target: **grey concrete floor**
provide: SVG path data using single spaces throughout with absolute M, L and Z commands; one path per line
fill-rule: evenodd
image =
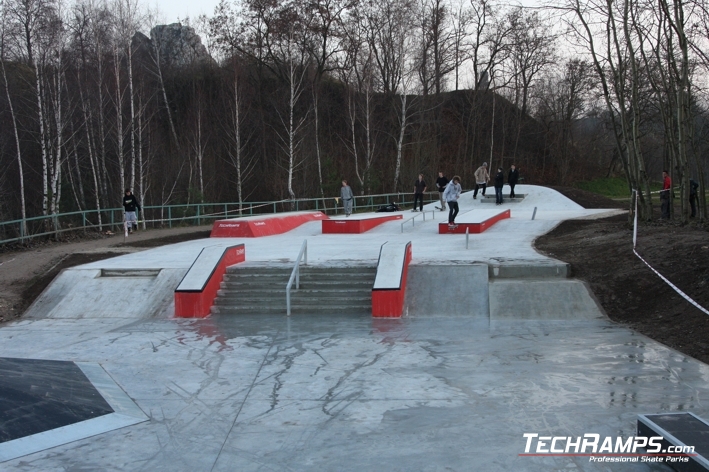
M 520 457 L 525 445 L 524 433 L 569 436 L 597 433 L 603 436 L 633 436 L 637 414 L 689 410 L 707 418 L 709 412 L 704 400 L 709 393 L 709 367 L 605 319 L 578 321 L 498 321 L 478 318 L 430 317 L 384 320 L 338 315 L 329 317 L 215 316 L 205 320 L 60 319 L 28 320 L 0 329 L 0 356 L 81 361 L 100 364 L 150 420 L 2 463 L 1 470 L 230 471 L 337 471 L 388 470 L 392 471 L 485 470 L 651 470 L 648 464 L 607 465 L 590 463 L 587 457 Z

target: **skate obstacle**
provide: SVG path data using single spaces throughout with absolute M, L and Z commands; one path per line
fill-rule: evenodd
M 210 309 L 213 304 L 222 281 L 227 267 L 245 261 L 245 247 L 243 243 L 235 246 L 225 247 L 211 246 L 203 249 L 185 275 L 175 291 L 175 316 L 182 318 L 203 318 L 210 314 Z
M 283 213 L 259 215 L 232 219 L 218 220 L 214 222 L 210 237 L 260 237 L 281 234 L 292 230 L 307 222 L 328 219 L 327 215 L 319 211 L 302 211 Z
M 368 231 L 388 221 L 403 219 L 403 214 L 390 214 L 388 215 L 378 214 L 368 215 L 333 218 L 330 218 L 326 220 L 322 220 L 322 234 L 360 234 Z
M 473 210 L 460 215 L 456 219 L 456 224 L 452 227 L 446 222 L 439 224 L 439 234 L 466 234 L 466 229 L 472 234 L 478 234 L 483 232 L 488 229 L 496 223 L 504 219 L 510 218 L 511 214 L 509 209 L 504 210 L 500 209 L 488 210 Z
M 673 412 L 648 415 L 638 415 L 637 426 L 637 435 L 649 438 L 656 436 L 661 436 L 661 448 L 657 455 L 664 458 L 663 462 L 678 471 L 696 471 L 709 470 L 709 423 L 691 412 Z M 648 445 L 644 447 L 646 451 L 653 446 Z
M 375 279 L 372 291 L 372 316 L 376 318 L 401 318 L 403 311 L 409 264 L 412 258 L 412 243 L 387 243 L 382 244 Z

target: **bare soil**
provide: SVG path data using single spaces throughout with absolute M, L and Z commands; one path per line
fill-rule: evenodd
M 61 270 L 75 266 L 149 248 L 190 240 L 209 237 L 210 230 L 208 226 L 156 229 L 135 232 L 126 239 L 120 234 L 88 232 L 62 235 L 62 241 L 42 240 L 33 240 L 27 246 L 13 245 L 0 247 L 0 325 L 20 318 L 24 312 Z
M 541 252 L 571 264 L 572 276 L 586 281 L 610 318 L 696 359 L 709 363 L 709 317 L 679 295 L 663 281 L 634 254 L 632 248 L 632 229 L 625 215 L 596 220 L 570 220 L 562 223 L 552 231 L 536 240 L 535 247 Z M 659 208 L 655 220 L 639 225 L 637 252 L 654 268 L 703 307 L 709 307 L 709 232 L 706 226 L 693 222 L 687 225 L 659 220 Z M 555 188 L 586 208 L 608 207 L 613 201 L 576 189 Z

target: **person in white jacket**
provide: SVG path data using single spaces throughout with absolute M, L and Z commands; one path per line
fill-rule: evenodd
M 449 208 L 449 220 L 448 218 L 449 225 L 454 225 L 456 216 L 459 212 L 459 206 L 457 201 L 462 193 L 462 188 L 460 182 L 460 177 L 456 175 L 448 184 L 443 194 L 443 197 L 448 204 Z

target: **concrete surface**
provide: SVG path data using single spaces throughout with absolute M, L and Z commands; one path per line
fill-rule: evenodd
M 589 462 L 588 457 L 521 457 L 525 444 L 524 433 L 561 436 L 582 436 L 586 433 L 627 437 L 634 435 L 637 414 L 688 411 L 709 417 L 704 399 L 709 393 L 709 367 L 603 318 L 582 283 L 563 279 L 565 264 L 535 252 L 532 241 L 565 219 L 600 215 L 606 210 L 585 210 L 551 189 L 519 185 L 516 189 L 527 196 L 512 209 L 512 217 L 473 237 L 467 251 L 464 235 L 437 235 L 437 220 L 423 222 L 401 235 L 399 221 L 388 222 L 362 235 L 321 235 L 319 220 L 282 235 L 259 238 L 191 241 L 101 261 L 64 271 L 30 310 L 29 317 L 0 328 L 0 356 L 63 360 L 99 364 L 147 417 L 147 421 L 1 463 L 1 470 L 240 471 L 483 470 L 487 471 L 610 470 L 608 465 Z M 204 246 L 246 243 L 247 266 L 291 265 L 304 238 L 308 240 L 308 262 L 313 265 L 374 265 L 382 243 L 412 241 L 413 256 L 407 292 L 408 316 L 399 320 L 378 320 L 355 315 L 312 316 L 216 315 L 200 320 L 170 319 L 172 292 Z M 156 277 L 99 277 L 103 270 L 159 270 Z M 669 470 L 658 464 L 616 464 L 612 470 Z M 461 211 L 475 210 L 482 204 L 469 193 L 460 197 Z M 502 300 L 510 292 L 528 300 L 528 306 Z M 532 279 L 540 273 L 528 268 L 539 266 L 547 279 Z M 538 320 L 515 314 L 524 308 Z
M 0 329 L 0 355 L 98 362 L 148 417 L 149 421 L 2 463 L 2 470 L 34 472 L 40 470 L 188 471 L 265 471 L 454 470 L 458 471 L 649 470 L 658 466 L 638 464 L 613 466 L 590 463 L 587 457 L 519 458 L 525 447 L 524 432 L 575 437 L 588 432 L 623 437 L 634 435 L 636 414 L 690 410 L 706 418 L 709 411 L 703 399 L 709 394 L 709 367 L 607 320 L 569 321 L 494 321 L 455 317 L 373 320 L 367 317 L 267 317 L 259 316 L 213 317 L 203 320 L 28 320 Z
M 489 285 L 490 315 L 491 320 L 500 319 L 574 320 L 603 318 L 605 316 L 586 286 L 583 282 L 576 280 L 535 280 L 525 279 L 523 280 L 492 280 Z
M 405 316 L 415 317 L 428 316 L 456 316 L 475 317 L 485 319 L 489 319 L 488 288 L 488 270 L 486 265 L 482 264 L 461 265 L 453 264 L 446 265 L 410 265 L 405 296 L 404 312 Z

